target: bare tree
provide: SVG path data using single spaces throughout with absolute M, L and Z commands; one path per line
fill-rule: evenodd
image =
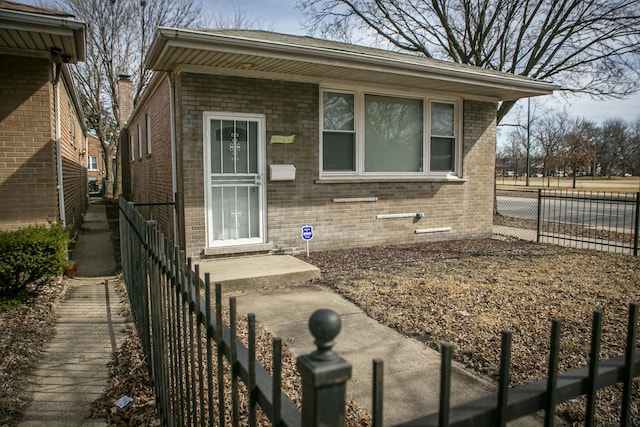
M 511 134 L 515 132 L 519 134 L 519 140 L 526 154 L 528 150 L 529 157 L 540 151 L 537 139 L 531 137 L 531 132 L 538 124 L 542 120 L 547 116 L 556 113 L 544 105 L 538 102 L 534 99 L 530 99 L 528 105 L 519 105 L 515 107 L 510 115 L 511 121 L 507 123 L 500 123 L 498 128 L 508 128 L 507 138 L 511 138 Z M 524 169 L 530 175 L 531 169 L 535 169 L 529 161 L 529 167 Z
M 53 0 L 44 6 L 71 12 L 78 19 L 87 23 L 87 53 L 85 62 L 79 63 L 72 71 L 80 97 L 84 107 L 89 129 L 94 132 L 100 142 L 105 159 L 105 170 L 107 184 L 104 195 L 108 198 L 116 197 L 120 192 L 118 174 L 119 168 L 114 168 L 113 157 L 119 165 L 118 130 L 123 125 L 120 113 L 117 87 L 118 75 L 131 75 L 134 85 L 134 103 L 149 81 L 152 72 L 143 66 L 144 57 L 158 26 L 188 27 L 202 23 L 207 18 L 198 0 Z
M 227 29 L 261 29 L 269 31 L 273 31 L 273 22 L 269 23 L 259 19 L 251 17 L 246 10 L 234 6 L 230 13 L 228 9 L 222 11 L 218 11 L 212 18 L 212 24 L 214 28 Z
M 560 164 L 560 150 L 562 145 L 562 141 L 566 132 L 566 123 L 568 120 L 568 116 L 566 112 L 551 114 L 545 116 L 537 122 L 531 130 L 531 136 L 538 146 L 540 150 L 543 161 L 544 174 L 548 179 L 547 185 L 550 186 L 550 176 Z
M 566 90 L 589 94 L 597 98 L 621 98 L 640 89 L 640 3 L 636 0 L 357 0 L 299 0 L 299 6 L 308 18 L 308 26 L 323 34 L 343 37 L 351 31 L 366 31 L 401 50 L 432 58 L 443 59 L 545 80 L 552 80 L 562 85 Z M 513 106 L 515 101 L 505 101 L 498 107 L 499 122 Z
M 628 137 L 627 126 L 623 119 L 616 118 L 606 120 L 602 126 L 602 137 L 598 149 L 599 159 L 602 169 L 602 173 L 610 178 L 615 169 L 621 162 L 621 154 L 620 150 L 625 144 Z
M 610 176 L 612 172 L 623 173 L 629 168 L 632 161 L 634 152 L 637 153 L 632 143 L 631 130 L 625 121 L 621 119 L 608 119 L 603 123 L 602 128 L 603 137 L 607 139 L 609 151 L 609 156 L 610 163 L 607 171 Z
M 565 124 L 567 128 L 562 141 L 562 160 L 564 164 L 570 166 L 573 178 L 573 188 L 576 189 L 576 180 L 581 168 L 587 169 L 593 160 L 594 156 L 594 148 L 595 144 L 598 139 L 600 131 L 597 125 L 593 122 L 580 118 L 576 118 Z
M 630 126 L 629 139 L 629 154 L 625 157 L 628 159 L 628 163 L 626 166 L 629 170 L 632 175 L 636 176 L 640 175 L 640 116 L 638 116 L 635 121 L 632 122 Z
M 506 145 L 503 149 L 503 154 L 511 159 L 511 169 L 513 170 L 516 181 L 521 171 L 526 171 L 526 162 L 523 160 L 526 158 L 527 146 L 527 136 L 525 127 L 513 127 L 507 135 L 507 140 Z

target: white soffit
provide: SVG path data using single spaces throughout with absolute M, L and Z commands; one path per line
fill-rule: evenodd
M 490 98 L 501 100 L 512 100 L 526 97 L 550 94 L 559 87 L 551 83 L 470 66 L 428 59 L 406 54 L 356 46 L 304 37 L 257 31 L 229 30 L 192 30 L 160 28 L 153 42 L 146 60 L 146 66 L 154 70 L 171 71 L 190 68 L 205 71 L 260 77 L 268 76 L 299 81 L 320 82 L 328 80 L 359 82 L 451 93 L 467 97 Z
M 85 60 L 86 25 L 67 14 L 50 14 L 47 9 L 31 8 L 36 11 L 41 9 L 43 13 L 28 12 L 3 8 L 0 2 L 0 53 L 15 55 L 49 58 L 51 48 L 55 47 L 60 49 L 62 54 L 69 55 L 69 63 L 74 63 Z

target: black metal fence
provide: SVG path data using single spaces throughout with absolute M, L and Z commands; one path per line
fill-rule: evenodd
M 640 193 L 577 192 L 558 190 L 496 190 L 496 214 L 494 218 L 494 224 L 498 234 L 504 234 L 522 239 L 571 247 L 632 254 L 638 257 L 640 217 Z
M 224 322 L 220 285 L 215 285 L 215 304 L 211 302 L 212 290 L 208 274 L 201 281 L 197 266 L 193 268 L 189 259 L 155 228 L 155 221 L 148 221 L 137 212 L 134 205 L 120 197 L 120 217 L 121 258 L 131 309 L 156 393 L 158 414 L 163 425 L 248 425 L 255 426 L 260 415 L 274 426 L 336 426 L 344 424 L 346 383 L 351 375 L 351 366 L 332 350 L 333 340 L 340 330 L 340 318 L 334 313 L 320 310 L 311 317 L 309 326 L 319 350 L 296 360 L 302 383 L 302 411 L 281 391 L 282 341 L 277 338 L 273 340 L 272 375 L 256 361 L 255 317 L 249 313 L 247 346 L 238 338 L 235 298 L 230 299 L 228 324 Z
M 131 204 L 120 198 L 120 223 L 122 264 L 132 312 L 156 393 L 157 410 L 163 425 L 221 425 L 262 425 L 269 423 L 274 426 L 344 426 L 346 382 L 351 378 L 351 365 L 331 349 L 340 328 L 340 316 L 329 310 L 318 310 L 310 317 L 309 326 L 318 350 L 297 359 L 297 369 L 301 378 L 302 399 L 297 406 L 282 390 L 282 340 L 273 338 L 271 355 L 256 355 L 255 316 L 248 314 L 247 346 L 239 339 L 235 299 L 229 299 L 229 323 L 224 322 L 220 286 L 216 284 L 213 305 L 211 284 L 207 274 L 202 281 L 197 268 L 155 228 L 153 221 L 146 221 Z M 540 410 L 545 410 L 545 425 L 553 425 L 555 405 L 582 395 L 587 396 L 587 425 L 593 425 L 596 390 L 622 382 L 621 426 L 629 426 L 633 378 L 640 375 L 640 353 L 636 348 L 638 304 L 630 307 L 625 355 L 603 361 L 599 360 L 602 312 L 594 313 L 590 360 L 589 366 L 559 374 L 557 370 L 560 347 L 560 321 L 553 321 L 548 379 L 509 389 L 510 353 L 511 333 L 503 333 L 502 355 L 498 393 L 454 408 L 450 407 L 450 392 L 452 348 L 443 344 L 440 386 L 440 412 L 402 424 L 409 426 L 458 426 L 501 425 Z M 374 378 L 373 385 L 372 426 L 383 426 L 383 362 L 376 359 L 373 363 Z M 269 370 L 256 361 L 259 359 L 271 361 Z
M 631 304 L 629 312 L 625 354 L 605 361 L 599 360 L 602 325 L 602 311 L 595 311 L 593 317 L 589 365 L 558 374 L 558 362 L 561 349 L 560 336 L 561 322 L 555 318 L 552 322 L 550 349 L 548 363 L 548 378 L 514 388 L 509 388 L 510 378 L 509 374 L 511 362 L 511 333 L 505 330 L 502 335 L 501 359 L 497 395 L 489 396 L 451 408 L 449 404 L 450 396 L 450 377 L 452 353 L 451 346 L 442 345 L 442 359 L 439 412 L 404 424 L 402 426 L 506 426 L 507 422 L 544 410 L 544 426 L 553 426 L 555 417 L 554 413 L 556 404 L 582 396 L 587 396 L 585 411 L 585 426 L 596 426 L 596 411 L 597 391 L 605 387 L 622 383 L 622 395 L 620 413 L 620 426 L 636 426 L 631 417 L 633 379 L 640 374 L 640 352 L 636 348 L 637 322 L 639 304 Z

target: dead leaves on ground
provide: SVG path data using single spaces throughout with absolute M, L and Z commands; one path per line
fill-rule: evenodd
M 459 242 L 442 242 L 409 246 L 389 246 L 367 258 L 367 250 L 356 250 L 351 257 L 344 257 L 339 250 L 312 254 L 311 262 L 323 267 L 322 283 L 335 289 L 365 310 L 371 317 L 437 349 L 442 342 L 453 343 L 455 359 L 481 373 L 495 377 L 499 371 L 501 330 L 512 331 L 512 385 L 519 385 L 545 378 L 548 357 L 551 320 L 558 317 L 562 322 L 560 365 L 561 371 L 588 364 L 588 360 L 593 310 L 603 310 L 602 360 L 624 353 L 629 303 L 640 302 L 640 260 L 636 257 L 496 240 L 472 240 Z M 606 402 L 614 400 L 610 393 L 603 393 L 599 411 L 600 421 L 607 424 L 618 416 Z M 567 404 L 560 410 L 571 420 L 579 419 L 581 405 Z M 640 406 L 636 399 L 633 411 L 638 422 Z
M 133 326 L 125 330 L 127 338 L 115 354 L 110 366 L 110 381 L 102 396 L 92 404 L 94 417 L 105 418 L 114 426 L 156 426 L 160 425 L 156 415 L 154 390 L 151 384 L 139 339 Z M 198 342 L 196 328 L 192 337 L 187 337 L 189 343 L 193 342 L 194 346 L 191 350 L 197 355 L 199 341 L 202 353 L 205 357 L 201 366 L 195 357 L 195 388 L 199 390 L 199 371 L 203 369 L 203 404 L 196 398 L 192 414 L 194 423 L 203 418 L 206 425 L 213 425 L 219 416 L 218 411 L 219 406 L 216 373 L 218 368 L 215 341 L 211 345 L 212 360 L 206 360 L 207 348 L 207 339 L 203 335 Z M 298 409 L 302 404 L 302 383 L 296 368 L 296 357 L 286 349 L 286 341 L 284 341 L 282 356 L 282 390 Z M 272 345 L 273 335 L 256 322 L 256 360 L 268 373 L 272 375 Z M 345 426 L 351 427 L 372 425 L 367 411 L 360 408 L 356 402 L 348 397 Z M 224 374 L 224 411 L 225 425 L 232 425 L 232 405 L 230 365 L 226 359 L 223 366 Z M 239 380 L 239 425 L 248 425 L 248 393 L 246 387 Z M 237 320 L 237 337 L 246 347 L 248 344 L 248 325 L 246 316 L 240 315 Z M 209 399 L 207 375 L 208 364 L 213 372 L 212 387 L 214 422 L 209 420 Z M 124 395 L 132 398 L 133 402 L 124 409 L 118 408 L 114 403 Z M 258 409 L 257 420 L 259 426 L 269 426 L 270 422 L 264 413 Z M 223 321 L 229 325 L 229 311 L 223 306 Z M 191 393 L 183 383 L 185 399 L 189 399 Z M 191 363 L 183 361 L 184 370 Z M 130 313 L 124 301 L 125 313 Z M 120 287 L 121 292 L 125 293 L 124 289 Z
M 45 346 L 54 335 L 55 331 L 55 307 L 64 288 L 64 283 L 54 283 L 47 285 L 40 286 L 32 296 L 19 306 L 6 310 L 0 310 L 0 425 L 14 425 L 20 418 L 31 399 L 27 389 L 29 375 L 43 355 Z

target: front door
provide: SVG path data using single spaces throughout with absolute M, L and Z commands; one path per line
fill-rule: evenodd
M 264 157 L 263 116 L 249 115 L 225 115 L 205 113 L 205 157 L 207 228 L 208 247 L 264 243 L 264 187 L 262 183 Z

